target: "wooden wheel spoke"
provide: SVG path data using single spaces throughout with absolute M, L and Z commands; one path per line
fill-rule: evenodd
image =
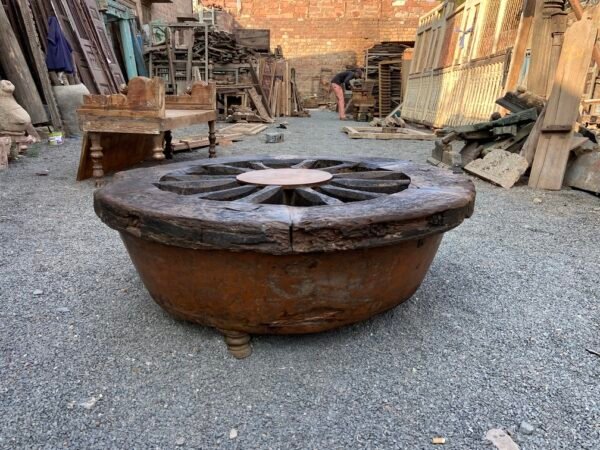
M 393 180 L 371 179 L 362 179 L 341 178 L 335 179 L 330 182 L 331 185 L 339 187 L 367 192 L 372 192 L 389 194 L 393 194 L 401 191 L 407 188 L 410 183 L 410 180 Z
M 259 161 L 256 162 L 249 162 L 249 167 L 254 170 L 261 170 L 270 169 L 272 168 Z
M 200 178 L 199 177 L 198 175 L 176 174 L 167 174 L 160 179 L 160 182 L 191 182 L 196 181 Z M 213 178 L 215 177 L 210 177 Z
M 280 186 L 267 186 L 245 197 L 240 198 L 236 201 L 242 202 L 259 204 L 262 203 L 266 203 L 274 199 L 278 196 L 282 196 L 283 191 Z
M 209 200 L 220 200 L 222 201 L 227 200 L 231 201 L 239 199 L 250 194 L 259 189 L 257 186 L 249 185 L 245 185 L 227 189 L 204 193 L 199 195 L 198 198 Z
M 291 166 L 291 168 L 298 169 L 309 169 L 313 167 L 313 166 L 317 161 L 313 159 L 308 159 L 310 160 L 305 160 L 297 164 Z
M 319 186 L 318 191 L 346 202 L 369 200 L 377 198 L 387 194 L 376 193 L 372 192 L 366 192 L 358 190 L 342 188 L 341 187 L 329 186 Z
M 343 173 L 352 172 L 352 169 L 356 168 L 359 165 L 356 163 L 345 163 L 341 164 L 333 165 L 331 166 L 318 169 L 321 170 L 334 174 L 339 173 Z
M 250 171 L 251 169 L 247 168 L 239 167 L 223 164 L 216 164 L 212 165 L 208 165 L 204 166 L 204 168 L 208 174 L 213 175 L 236 175 Z
M 295 190 L 296 195 L 302 198 L 313 205 L 339 205 L 344 203 L 338 199 L 321 192 L 318 192 L 311 188 L 300 188 Z
M 213 178 L 211 179 L 207 179 L 188 181 L 167 181 L 156 183 L 155 186 L 164 191 L 172 192 L 183 195 L 188 195 L 209 192 L 231 188 L 238 186 L 240 185 L 235 178 Z
M 384 170 L 377 170 L 375 171 L 369 171 L 346 173 L 342 173 L 334 174 L 335 179 L 343 178 L 352 179 L 368 179 L 391 180 L 410 180 L 407 176 L 401 172 L 392 171 Z

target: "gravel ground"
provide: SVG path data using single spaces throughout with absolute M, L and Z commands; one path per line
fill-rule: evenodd
M 218 332 L 172 319 L 153 303 L 142 285 L 116 233 L 97 220 L 92 208 L 93 182 L 74 182 L 81 142 L 73 138 L 60 148 L 39 146 L 0 175 L 0 448 L 143 448 L 338 449 L 361 448 L 428 449 L 434 436 L 447 438 L 444 448 L 465 449 L 491 448 L 483 437 L 490 428 L 510 429 L 522 449 L 598 449 L 600 440 L 600 359 L 585 349 L 600 350 L 600 247 L 599 243 L 600 203 L 597 197 L 579 191 L 535 192 L 522 185 L 507 191 L 476 180 L 478 199 L 475 216 L 447 235 L 422 287 L 408 303 L 366 322 L 323 334 L 291 337 L 261 336 L 253 338 L 254 355 L 240 362 L 229 356 Z M 283 144 L 265 144 L 261 135 L 218 149 L 220 156 L 263 153 L 385 156 L 425 161 L 432 143 L 350 140 L 342 134 L 333 113 L 318 112 L 310 119 L 290 119 Z M 175 161 L 204 157 L 205 151 L 176 155 Z M 518 430 L 523 420 L 535 427 L 530 435 Z M 46 168 L 49 176 L 35 175 Z

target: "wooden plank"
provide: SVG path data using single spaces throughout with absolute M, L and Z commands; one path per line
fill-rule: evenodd
M 254 85 L 255 85 L 257 92 L 260 96 L 263 104 L 269 116 L 272 117 L 271 111 L 269 105 L 268 99 L 264 92 L 262 83 L 259 79 L 253 65 L 249 64 L 249 69 L 252 79 Z
M 18 4 L 25 28 L 29 43 L 34 65 L 37 72 L 50 117 L 50 122 L 54 128 L 58 129 L 62 128 L 62 122 L 58 106 L 49 76 L 45 60 L 45 56 L 41 49 L 42 48 L 34 20 L 32 11 L 29 2 L 25 0 L 18 0 Z
M 536 0 L 525 0 L 524 2 L 522 15 L 517 34 L 517 37 L 513 48 L 511 62 L 504 87 L 506 92 L 516 89 L 519 77 L 525 57 L 534 20 L 534 16 L 536 7 Z
M 30 72 L 22 50 L 19 45 L 17 38 L 12 28 L 4 8 L 0 2 L 0 63 L 6 76 L 15 86 L 14 96 L 16 100 L 29 114 L 33 124 L 48 122 L 48 118 L 33 78 Z
M 474 124 L 448 128 L 447 130 L 456 132 L 457 133 L 469 133 L 478 131 L 489 130 L 493 128 L 507 126 L 529 122 L 535 121 L 538 117 L 537 108 L 532 108 L 521 112 L 508 115 L 505 116 L 500 119 L 494 121 L 484 122 Z
M 434 140 L 437 138 L 435 134 L 427 134 L 419 131 L 415 132 L 409 129 L 398 128 L 395 132 L 385 132 L 379 127 L 348 127 L 342 127 L 342 131 L 346 132 L 351 139 L 366 139 L 389 140 L 425 140 L 429 141 Z
M 542 131 L 561 131 L 570 132 L 579 114 L 579 108 L 584 89 L 592 54 L 598 31 L 597 27 L 588 14 L 587 18 L 573 24 L 566 32 L 562 50 L 557 69 L 543 124 Z
M 100 93 L 107 94 L 117 92 L 112 82 L 112 77 L 108 76 L 102 64 L 102 56 L 99 51 L 96 44 L 90 37 L 93 32 L 85 17 L 82 4 L 75 0 L 56 0 L 56 6 L 60 5 L 64 13 L 63 22 L 60 23 L 63 30 L 67 27 L 71 28 L 78 45 L 81 49 L 84 58 L 90 71 L 93 80 L 92 87 L 86 85 L 91 92 L 95 90 Z M 73 39 L 69 41 L 73 47 Z
M 554 190 L 561 189 L 570 153 L 569 149 L 575 123 L 579 113 L 579 106 L 585 87 L 585 82 L 592 57 L 592 53 L 598 33 L 597 25 L 592 21 L 592 16 L 588 13 L 582 20 L 573 24 L 566 32 L 550 98 L 547 105 L 542 127 L 542 132 L 539 138 L 529 180 L 529 186 L 534 188 Z M 598 11 L 597 7 L 593 7 L 594 12 Z
M 255 135 L 263 131 L 269 127 L 263 124 L 248 124 L 240 123 L 221 128 L 217 132 L 217 134 L 222 133 L 232 134 Z
M 542 130 L 543 122 L 545 115 L 545 108 L 544 108 L 534 126 L 531 132 L 527 138 L 519 154 L 524 157 L 528 162 L 530 166 L 533 162 L 534 158 L 540 135 Z
M 249 95 L 259 115 L 264 121 L 268 123 L 272 123 L 273 119 L 269 115 L 264 107 L 260 98 L 255 88 L 251 86 L 248 90 Z
M 0 170 L 8 168 L 8 158 L 12 144 L 12 141 L 10 137 L 0 137 Z M 1 3 L 0 8 L 2 8 Z
M 581 5 L 580 0 L 569 0 L 570 5 L 575 15 L 578 20 L 582 20 L 584 17 L 584 11 Z M 600 67 L 600 48 L 598 48 L 598 45 L 595 45 L 593 49 L 593 59 L 597 66 Z
M 532 25 L 532 31 L 531 48 L 536 50 L 532 52 L 527 84 L 528 89 L 535 94 L 543 97 L 547 97 L 547 87 L 550 82 L 548 69 L 549 65 L 552 42 L 550 27 L 550 18 L 546 17 L 544 13 L 544 0 L 536 0 L 534 18 Z
M 98 9 L 97 0 L 85 0 L 84 12 L 90 26 L 94 31 L 91 36 L 102 59 L 100 61 L 109 79 L 112 83 L 112 92 L 118 92 L 120 86 L 126 82 L 122 72 L 112 46 L 108 40 L 107 34 L 103 18 Z
M 529 186 L 536 189 L 561 190 L 562 184 L 569 156 L 569 145 L 573 136 L 573 132 L 565 133 L 541 133 L 539 139 L 533 164 L 529 180 Z
M 172 148 L 173 152 L 188 151 L 200 148 L 210 147 L 210 141 L 207 135 L 199 135 L 197 136 L 184 137 L 179 139 L 174 139 L 172 142 Z M 243 135 L 239 134 L 223 134 L 217 133 L 216 140 L 216 145 L 225 145 L 225 143 L 230 143 L 236 141 L 242 140 Z

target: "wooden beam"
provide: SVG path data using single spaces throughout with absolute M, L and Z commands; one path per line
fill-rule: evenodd
M 573 129 L 579 113 L 579 108 L 598 32 L 598 26 L 592 19 L 592 15 L 587 15 L 580 21 L 575 23 L 566 31 L 554 81 L 536 151 L 529 181 L 529 187 L 554 190 L 561 190 L 570 152 L 570 142 L 573 136 Z
M 582 20 L 584 12 L 579 0 L 569 0 L 570 4 L 577 19 L 578 20 Z M 593 49 L 593 54 L 592 54 L 594 62 L 600 67 L 600 50 L 596 44 Z
M 4 7 L 0 3 L 0 63 L 6 76 L 15 86 L 15 91 L 14 96 L 18 103 L 27 111 L 31 118 L 33 124 L 48 123 L 48 117 L 23 53 L 5 11 Z
M 505 84 L 504 93 L 516 90 L 523 63 L 525 59 L 525 55 L 528 45 L 535 14 L 536 4 L 536 0 L 525 0 L 522 14 L 512 55 L 511 63 Z
M 57 129 L 62 128 L 62 122 L 57 102 L 54 93 L 46 65 L 45 58 L 36 28 L 31 8 L 29 2 L 25 0 L 18 0 L 18 4 L 27 35 L 36 70 L 37 71 L 50 116 L 50 121 L 53 127 Z

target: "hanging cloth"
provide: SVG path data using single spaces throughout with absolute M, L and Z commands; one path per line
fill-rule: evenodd
M 48 70 L 60 72 L 73 73 L 74 69 L 71 55 L 72 51 L 71 46 L 65 37 L 55 16 L 50 16 L 48 24 L 48 30 L 46 63 Z

